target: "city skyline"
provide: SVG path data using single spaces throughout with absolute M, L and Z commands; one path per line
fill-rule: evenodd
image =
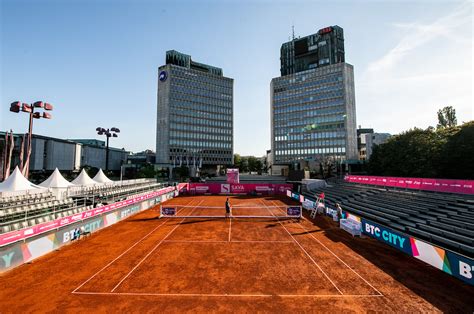
M 52 121 L 35 121 L 34 133 L 61 138 L 96 138 L 95 128 L 100 125 L 116 126 L 122 130 L 121 137 L 110 142 L 112 146 L 138 151 L 155 147 L 156 85 L 158 66 L 162 64 L 167 50 L 175 49 L 194 56 L 197 60 L 223 68 L 225 76 L 234 77 L 234 153 L 262 156 L 270 146 L 270 80 L 280 72 L 279 47 L 291 37 L 291 25 L 295 25 L 295 35 L 303 37 L 329 25 L 340 25 L 345 31 L 347 62 L 355 66 L 357 124 L 381 132 L 398 133 L 414 126 L 425 128 L 436 123 L 436 111 L 449 104 L 456 109 L 459 123 L 472 119 L 472 5 L 468 2 L 371 3 L 366 2 L 359 6 L 342 3 L 327 5 L 305 2 L 288 3 L 248 2 L 209 2 L 210 7 L 187 3 L 184 11 L 181 3 L 118 2 L 111 6 L 111 2 L 96 3 L 89 1 L 62 4 L 54 2 L 1 1 L 1 90 L 0 129 L 21 133 L 27 131 L 27 119 L 8 113 L 9 103 L 17 100 L 28 102 L 43 100 L 55 105 Z M 323 13 L 338 10 L 336 17 Z

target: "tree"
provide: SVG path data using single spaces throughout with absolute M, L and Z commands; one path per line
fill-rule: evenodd
M 137 175 L 138 178 L 155 178 L 157 174 L 157 171 L 155 171 L 154 166 L 150 164 L 147 164 L 140 169 Z
M 259 159 L 257 159 L 255 167 L 256 167 L 256 172 L 257 170 L 258 174 L 262 174 L 262 169 L 264 169 L 264 165 L 262 161 Z
M 426 130 L 416 128 L 392 137 L 385 143 L 374 147 L 368 165 L 369 173 L 377 175 L 411 177 L 436 177 L 437 174 L 436 169 L 440 159 L 440 153 L 443 146 L 446 141 L 444 134 L 429 128 Z
M 242 163 L 242 159 L 240 155 L 238 154 L 234 154 L 234 164 L 235 168 L 239 168 L 240 171 L 241 169 Z
M 456 111 L 455 110 L 452 106 L 447 106 L 442 109 L 439 110 L 437 114 L 438 116 L 438 121 L 437 128 L 440 129 L 445 128 L 449 128 L 453 127 L 457 125 Z
M 249 170 L 248 158 L 246 157 L 241 157 L 241 163 L 239 169 L 240 172 L 248 172 Z
M 462 126 L 451 131 L 448 135 L 446 143 L 441 151 L 440 162 L 438 169 L 440 177 L 456 179 L 474 179 L 474 164 L 472 161 L 472 156 L 474 156 L 474 121 L 472 121 L 462 125 Z
M 372 154 L 368 163 L 368 172 L 374 175 L 411 177 L 445 178 L 462 179 L 474 179 L 474 165 L 470 156 L 474 156 L 474 120 L 457 127 L 457 121 L 454 107 L 449 106 L 438 111 L 438 123 L 437 128 L 429 127 L 425 130 L 415 128 L 392 137 L 384 144 L 374 146 Z
M 176 167 L 174 170 L 175 175 L 182 181 L 189 177 L 189 169 L 187 166 L 183 165 L 179 167 Z
M 248 157 L 248 170 L 252 172 L 253 171 L 257 171 L 257 158 L 253 156 L 249 156 L 251 157 Z

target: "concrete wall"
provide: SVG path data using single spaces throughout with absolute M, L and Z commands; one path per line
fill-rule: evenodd
M 69 143 L 51 140 L 47 140 L 46 143 L 46 150 L 45 161 L 43 167 L 44 170 L 54 170 L 56 167 L 60 170 L 74 170 L 75 165 L 76 151 L 76 143 Z
M 102 147 L 97 147 L 85 145 L 82 145 L 81 156 L 81 166 L 87 165 L 93 167 L 105 169 L 106 163 L 106 149 Z M 127 152 L 122 150 L 110 149 L 109 152 L 109 170 L 120 170 L 120 166 L 126 162 Z
M 358 160 L 357 137 L 357 132 L 355 96 L 354 77 L 354 73 L 353 66 L 344 62 L 343 74 L 344 90 L 345 94 L 344 95 L 346 111 L 346 159 Z
M 170 164 L 169 155 L 169 102 L 170 84 L 172 77 L 171 73 L 172 69 L 170 65 L 159 67 L 158 76 L 161 71 L 165 71 L 168 73 L 166 81 L 160 81 L 158 78 L 157 109 L 156 148 L 156 164 Z

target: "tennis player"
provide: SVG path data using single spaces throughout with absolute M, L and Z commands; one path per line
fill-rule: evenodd
M 226 211 L 226 218 L 229 218 L 231 215 L 231 208 L 229 200 L 229 198 L 227 198 L 226 201 L 225 205 Z

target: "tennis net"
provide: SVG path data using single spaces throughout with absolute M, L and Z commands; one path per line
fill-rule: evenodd
M 258 206 L 232 206 L 230 214 L 226 216 L 226 211 L 224 206 L 199 206 L 177 205 L 160 205 L 160 218 L 224 218 L 228 217 L 235 218 L 272 218 L 276 219 L 301 218 L 302 214 L 301 206 L 264 206 L 266 205 Z

